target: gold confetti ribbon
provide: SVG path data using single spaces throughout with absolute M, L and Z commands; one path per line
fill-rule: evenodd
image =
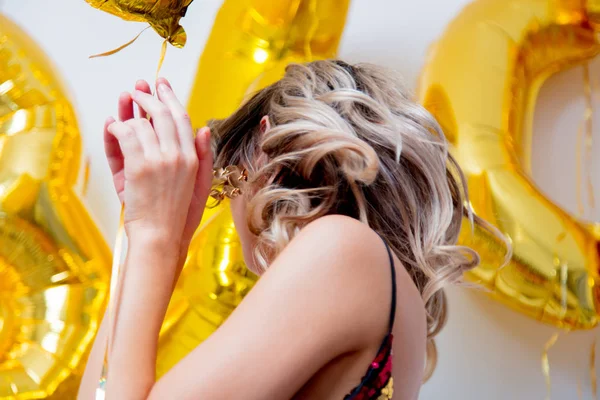
M 576 141 L 576 190 L 577 212 L 577 216 L 581 218 L 584 216 L 585 209 L 583 201 L 582 188 L 582 172 L 581 159 L 582 161 L 581 152 L 584 128 L 583 125 L 580 125 L 577 132 Z
M 102 53 L 89 56 L 89 59 L 109 56 L 117 53 L 126 48 L 135 42 L 150 26 L 148 26 L 139 33 L 130 41 L 112 50 Z M 161 69 L 166 55 L 167 47 L 170 39 L 166 38 L 162 43 L 160 56 L 156 73 L 156 79 L 158 79 L 159 73 Z
M 592 390 L 593 398 L 597 400 L 597 391 L 596 368 L 596 343 L 597 341 L 595 337 L 594 339 L 591 347 L 590 356 L 590 374 Z
M 585 63 L 583 66 L 584 76 L 584 96 L 586 108 L 584 113 L 585 129 L 585 157 L 584 161 L 586 176 L 586 181 L 588 193 L 588 200 L 590 208 L 594 211 L 595 207 L 594 189 L 591 177 L 592 150 L 593 140 L 593 117 L 592 90 L 590 79 L 589 63 Z
M 150 26 L 147 26 L 147 27 L 137 34 L 133 39 L 126 43 L 112 50 L 105 52 L 89 56 L 89 59 L 109 56 L 117 53 L 126 48 L 135 42 Z
M 560 333 L 556 331 L 546 343 L 543 350 L 541 360 L 542 371 L 546 382 L 547 391 L 546 400 L 550 400 L 551 396 L 551 387 L 550 366 L 548 356 L 549 350 L 554 346 L 558 339 Z
M 81 195 L 85 197 L 87 194 L 89 186 L 89 182 L 91 169 L 91 161 L 89 156 L 85 156 L 85 163 L 83 175 L 83 178 L 81 186 Z
M 168 41 L 169 40 L 165 39 L 162 44 L 161 52 L 157 69 L 156 74 L 156 80 L 158 79 L 159 73 L 161 69 L 166 55 Z

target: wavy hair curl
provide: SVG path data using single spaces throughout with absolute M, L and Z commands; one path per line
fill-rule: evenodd
M 317 218 L 331 214 L 341 214 L 360 220 L 382 236 L 408 271 L 421 294 L 427 311 L 428 338 L 426 379 L 430 376 L 436 364 L 437 353 L 433 339 L 446 324 L 447 304 L 443 286 L 460 282 L 464 273 L 478 265 L 480 257 L 473 249 L 457 244 L 463 217 L 497 236 L 503 237 L 494 227 L 476 216 L 468 206 L 468 194 L 464 176 L 456 161 L 448 151 L 448 144 L 439 125 L 429 112 L 414 102 L 395 74 L 378 66 L 366 64 L 350 65 L 337 59 L 289 65 L 282 79 L 256 93 L 228 118 L 209 122 L 216 143 L 215 167 L 237 164 L 249 170 L 248 227 L 259 238 L 255 256 L 259 267 L 265 269 L 304 226 Z M 269 117 L 271 128 L 263 132 L 259 126 L 264 115 Z

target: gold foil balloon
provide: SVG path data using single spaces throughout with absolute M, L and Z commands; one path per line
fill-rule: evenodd
M 210 335 L 229 315 L 255 283 L 255 276 L 245 268 L 241 247 L 228 207 L 224 205 L 204 221 L 191 244 L 187 262 L 172 298 L 166 320 L 162 330 L 157 369 L 157 373 L 161 375 L 165 373 L 184 356 Z
M 201 126 L 209 119 L 226 117 L 238 107 L 249 89 L 257 89 L 281 77 L 285 66 L 291 61 L 303 62 L 315 59 L 329 58 L 335 56 L 344 27 L 350 0 L 283 0 L 279 1 L 261 0 L 226 0 L 217 15 L 212 31 L 201 57 L 188 108 L 195 124 Z M 262 82 L 256 83 L 260 76 Z M 261 77 L 269 75 L 270 79 Z
M 472 205 L 476 213 L 494 224 L 510 238 L 514 247 L 514 257 L 508 266 L 498 270 L 505 254 L 504 246 L 495 239 L 478 230 L 473 239 L 466 230 L 461 240 L 479 251 L 483 259 L 482 265 L 469 274 L 469 278 L 493 290 L 495 297 L 519 311 L 541 321 L 565 328 L 590 328 L 598 324 L 599 268 L 599 227 L 579 220 L 549 200 L 531 180 L 530 169 L 533 113 L 538 92 L 545 79 L 556 72 L 572 67 L 596 56 L 600 51 L 596 28 L 600 19 L 600 0 L 478 0 L 470 5 L 451 23 L 442 37 L 432 49 L 421 77 L 418 93 L 423 103 L 437 118 L 453 146 L 452 150 L 465 172 L 468 180 Z M 572 131 L 574 141 L 577 130 L 576 125 Z
M 184 17 L 188 7 L 194 0 L 87 0 L 85 1 L 94 7 L 117 16 L 127 21 L 145 22 L 149 23 L 156 32 L 174 46 L 181 47 L 185 45 L 187 38 L 184 28 L 179 23 L 181 18 Z
M 0 13 L 0 399 L 75 398 L 85 359 L 95 335 L 105 303 L 111 258 L 109 249 L 73 189 L 77 179 L 81 155 L 81 140 L 73 110 L 58 79 L 49 66 L 50 62 L 26 34 Z
M 334 57 L 342 34 L 350 0 L 283 0 L 279 1 L 257 0 L 225 0 L 217 16 L 210 36 L 201 57 L 195 82 L 188 108 L 191 117 L 197 127 L 204 125 L 208 119 L 226 117 L 238 107 L 248 93 L 259 89 L 280 78 L 289 62 L 303 62 L 315 59 Z M 160 376 L 213 332 L 228 316 L 251 288 L 255 278 L 244 266 L 240 243 L 234 228 L 228 205 L 224 204 L 214 209 L 207 209 L 197 236 L 191 245 L 187 262 L 172 299 L 163 328 L 158 357 L 158 372 Z

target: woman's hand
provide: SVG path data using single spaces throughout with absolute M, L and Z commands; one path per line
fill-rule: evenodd
M 125 205 L 125 228 L 131 244 L 137 241 L 154 243 L 165 247 L 165 251 L 186 252 L 192 236 L 200 221 L 210 189 L 212 176 L 212 158 L 209 141 L 210 131 L 206 128 L 200 130 L 194 139 L 189 117 L 184 107 L 178 100 L 167 81 L 161 78 L 157 82 L 158 99 L 151 95 L 149 85 L 144 81 L 138 81 L 134 93 L 123 93 L 119 99 L 119 122 L 110 117 L 106 122 L 104 132 L 106 154 L 110 165 L 116 190 L 120 199 Z M 138 104 L 140 116 L 135 118 L 133 102 Z M 150 116 L 152 123 L 144 116 Z

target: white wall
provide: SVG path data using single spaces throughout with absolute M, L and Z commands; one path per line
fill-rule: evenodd
M 0 0 L 0 9 L 26 28 L 48 53 L 69 85 L 78 112 L 86 150 L 91 160 L 91 179 L 87 202 L 108 240 L 113 241 L 118 217 L 118 203 L 112 192 L 110 175 L 103 156 L 101 127 L 105 117 L 115 113 L 115 100 L 121 91 L 130 89 L 137 78 L 153 79 L 161 41 L 152 31 L 146 32 L 135 45 L 119 54 L 103 59 L 88 60 L 87 56 L 119 46 L 139 32 L 140 25 L 126 22 L 92 9 L 82 0 Z M 434 377 L 422 390 L 422 399 L 499 399 L 544 399 L 546 389 L 539 362 L 543 345 L 555 330 L 517 314 L 479 294 L 452 288 L 449 292 L 451 312 L 449 324 L 439 338 L 440 362 Z M 354 0 L 341 49 L 341 56 L 347 60 L 376 62 L 398 69 L 413 86 L 423 62 L 427 47 L 442 31 L 446 23 L 466 4 L 468 0 L 424 0 L 417 2 L 390 0 Z M 542 90 L 536 114 L 533 165 L 535 179 L 550 196 L 571 211 L 575 211 L 575 177 L 575 138 L 583 113 L 581 69 L 575 69 L 552 78 Z M 554 399 L 577 399 L 580 385 L 585 399 L 591 397 L 588 357 L 594 332 L 575 332 L 562 337 L 550 353 Z M 184 21 L 189 40 L 185 50 L 169 49 L 162 74 L 168 77 L 183 98 L 188 96 L 197 61 L 212 24 L 220 0 L 195 0 Z M 594 173 L 595 187 L 600 188 L 598 173 Z M 600 72 L 600 63 L 592 67 L 592 74 Z M 600 210 L 596 210 L 594 220 L 599 220 Z M 593 172 L 598 172 L 596 163 Z

